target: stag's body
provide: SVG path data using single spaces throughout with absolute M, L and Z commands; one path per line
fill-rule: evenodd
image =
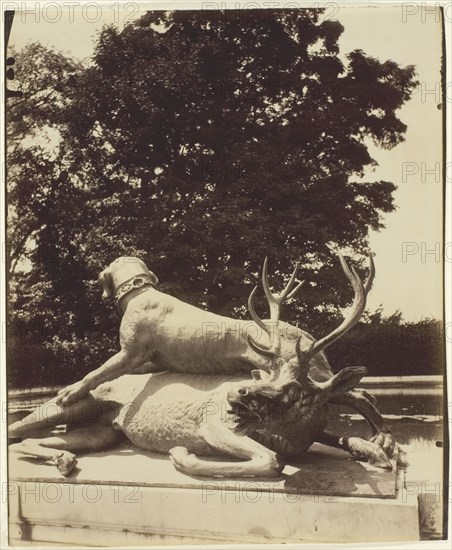
M 240 437 L 230 430 L 231 414 L 228 410 L 227 394 L 249 382 L 249 377 L 237 375 L 225 376 L 208 376 L 167 373 L 138 375 L 125 375 L 113 381 L 102 384 L 77 403 L 60 408 L 55 402 L 51 409 L 48 402 L 24 420 L 13 425 L 8 433 L 12 437 L 24 437 L 39 434 L 41 430 L 69 421 L 78 427 L 64 435 L 23 439 L 21 443 L 11 445 L 10 450 L 18 454 L 29 455 L 46 459 L 57 466 L 62 475 L 68 475 L 77 463 L 74 453 L 101 450 L 121 442 L 120 433 L 124 434 L 131 443 L 144 450 L 170 454 L 175 467 L 189 474 L 210 475 L 257 475 L 265 477 L 278 476 L 283 467 L 271 445 L 264 446 L 254 440 L 260 438 L 256 431 L 248 437 Z M 247 460 L 243 463 L 228 463 L 211 462 L 200 459 L 192 454 L 210 456 L 223 453 Z M 88 424 L 80 426 L 80 421 L 85 418 L 87 409 L 97 412 Z M 312 437 L 303 447 L 308 448 L 314 439 Z M 53 410 L 51 415 L 44 416 L 46 410 Z
M 231 434 L 229 429 L 232 418 L 228 396 L 238 389 L 250 384 L 250 378 L 238 375 L 226 376 L 207 376 L 164 373 L 160 374 L 125 375 L 116 381 L 105 383 L 90 394 L 100 410 L 111 407 L 112 415 L 104 414 L 104 420 L 126 435 L 127 439 L 140 448 L 156 452 L 170 452 L 174 447 L 183 446 L 190 452 L 206 456 L 218 454 L 218 450 L 228 452 L 220 446 L 224 428 L 228 430 L 228 440 Z M 303 399 L 298 408 L 289 410 L 279 403 L 274 403 L 271 412 L 258 427 L 247 435 L 285 458 L 298 456 L 306 451 L 327 426 L 328 407 L 312 407 L 312 400 Z
M 242 384 L 250 379 L 240 375 L 226 376 L 208 376 L 162 373 L 160 374 L 125 375 L 114 381 L 103 384 L 91 392 L 94 402 L 99 405 L 99 410 L 106 406 L 111 408 L 113 418 L 111 422 L 114 427 L 124 433 L 133 444 L 145 450 L 166 453 L 178 446 L 185 447 L 191 452 L 206 456 L 215 454 L 215 450 L 208 442 L 203 432 L 207 431 L 207 424 L 214 418 L 225 422 L 227 415 L 226 396 L 236 384 Z M 109 415 L 104 415 L 104 420 L 110 421 Z
M 285 460 L 299 457 L 316 441 L 324 442 L 328 413 L 326 403 L 316 406 L 313 399 L 305 394 L 287 410 L 280 409 L 280 399 L 273 402 L 276 407 L 260 422 L 248 427 L 246 435 L 237 435 L 230 427 L 235 418 L 228 398 L 250 383 L 249 378 L 238 375 L 228 376 L 207 376 L 166 373 L 159 374 L 125 375 L 113 381 L 102 384 L 79 402 L 65 407 L 44 405 L 23 421 L 13 425 L 10 430 L 10 437 L 24 437 L 61 423 L 69 422 L 77 427 L 66 434 L 25 440 L 9 447 L 12 452 L 46 459 L 56 465 L 62 474 L 68 475 L 77 463 L 74 453 L 106 449 L 120 442 L 122 432 L 131 443 L 142 449 L 169 454 L 176 468 L 188 474 L 199 475 L 248 476 L 275 477 L 281 473 Z M 354 447 L 347 448 L 353 455 L 376 461 L 380 466 L 391 467 L 384 453 L 377 445 L 354 437 Z M 221 462 L 202 459 L 197 456 L 218 456 L 219 452 L 245 460 L 241 462 Z M 85 425 L 88 410 L 96 412 L 95 418 Z

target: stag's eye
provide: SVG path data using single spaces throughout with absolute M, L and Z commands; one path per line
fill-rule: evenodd
M 288 389 L 287 394 L 287 398 L 291 401 L 297 401 L 300 395 L 300 391 L 299 389 L 295 387 L 292 387 Z

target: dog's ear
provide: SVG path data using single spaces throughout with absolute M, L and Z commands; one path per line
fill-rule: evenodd
M 156 275 L 152 272 L 148 270 L 149 276 L 150 276 L 153 283 L 156 288 L 158 288 L 159 282 L 159 281 Z
M 114 289 L 111 274 L 108 269 L 105 269 L 99 274 L 98 281 L 101 285 L 103 289 L 102 299 L 106 299 L 114 296 Z

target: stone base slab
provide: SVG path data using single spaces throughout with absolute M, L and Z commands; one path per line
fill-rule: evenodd
M 407 499 L 402 487 L 402 471 L 386 472 L 355 461 L 342 451 L 316 445 L 296 464 L 286 466 L 282 476 L 276 480 L 204 478 L 196 478 L 176 472 L 168 458 L 129 447 L 80 457 L 78 470 L 68 478 L 61 477 L 54 467 L 26 459 L 10 458 L 9 511 L 11 544 L 22 545 L 28 541 L 40 544 L 65 544 L 99 546 L 236 543 L 281 542 L 346 542 L 353 543 L 411 541 L 419 540 L 418 498 Z

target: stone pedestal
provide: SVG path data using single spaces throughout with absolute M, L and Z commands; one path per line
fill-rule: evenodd
M 403 471 L 398 471 L 394 461 L 394 471 L 388 472 L 355 461 L 343 451 L 316 445 L 297 463 L 286 466 L 281 477 L 274 480 L 251 478 L 247 479 L 195 478 L 177 472 L 167 457 L 146 452 L 127 446 L 115 450 L 80 457 L 77 469 L 66 479 L 55 468 L 30 459 L 10 457 L 10 481 L 9 489 L 10 533 L 11 542 L 22 545 L 28 541 L 43 545 L 55 543 L 101 546 L 122 546 L 126 545 L 283 542 L 386 542 L 419 540 L 417 499 L 407 499 L 403 487 Z

